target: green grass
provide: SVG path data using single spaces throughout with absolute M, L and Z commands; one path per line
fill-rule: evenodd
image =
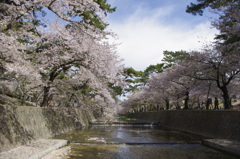
M 137 119 L 133 118 L 128 118 L 124 116 L 120 116 L 119 119 L 123 121 L 135 121 Z

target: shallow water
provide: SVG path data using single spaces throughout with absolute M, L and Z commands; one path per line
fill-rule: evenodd
M 89 159 L 134 159 L 238 159 L 235 157 L 227 154 L 201 145 L 200 142 L 203 137 L 182 132 L 158 128 L 159 127 L 143 126 L 93 126 L 82 130 L 78 130 L 72 131 L 58 136 L 55 138 L 62 139 L 66 139 L 70 141 L 70 145 L 71 149 L 70 152 L 65 159 L 76 159 L 80 158 Z

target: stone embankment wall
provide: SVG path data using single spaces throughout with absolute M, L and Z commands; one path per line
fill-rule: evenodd
M 159 123 L 160 126 L 191 133 L 200 135 L 211 138 L 228 139 L 240 140 L 240 111 L 201 111 L 181 110 L 177 110 L 171 111 L 163 110 L 165 111 L 154 112 L 136 113 L 130 114 L 126 114 L 127 117 L 139 119 L 147 121 L 154 123 Z
M 31 142 L 37 140 L 45 138 L 53 137 L 53 136 L 79 128 L 83 127 L 89 124 L 89 122 L 93 121 L 94 117 L 90 111 L 76 108 L 49 108 L 27 107 L 0 106 L 0 152 L 6 151 L 11 149 Z

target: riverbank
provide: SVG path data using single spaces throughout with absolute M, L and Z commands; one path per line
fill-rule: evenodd
M 24 107 L 4 106 L 0 106 L 0 152 L 7 151 L 23 145 L 27 145 L 33 143 L 42 139 L 50 138 L 56 135 L 64 133 L 72 130 L 79 129 L 85 126 L 89 125 L 89 123 L 95 120 L 94 116 L 90 111 L 79 108 L 51 108 L 29 107 Z
M 236 156 L 240 157 L 240 141 L 229 140 L 223 139 L 207 139 L 202 141 L 202 144 L 211 148 L 213 148 L 221 151 L 224 152 L 235 155 Z
M 151 112 L 135 113 L 125 114 L 126 117 L 143 121 L 160 125 L 160 126 L 181 131 L 199 135 L 204 136 L 208 138 L 227 139 L 232 140 L 236 140 L 240 141 L 240 111 L 226 110 L 220 110 L 222 111 L 216 110 L 207 111 L 195 110 L 165 110 L 156 112 Z
M 67 146 L 68 142 L 67 140 L 46 139 L 42 139 L 42 140 L 18 147 L 8 151 L 0 153 L 0 159 L 40 159 L 52 152 L 61 148 L 65 146 Z
M 232 154 L 236 156 L 240 157 L 240 111 L 226 110 L 220 110 L 222 111 L 215 110 L 209 111 L 179 110 L 169 111 L 168 109 L 163 111 L 155 112 L 133 113 L 124 115 L 128 118 L 135 119 L 135 121 L 130 122 L 144 121 L 145 123 L 158 124 L 159 126 L 176 130 L 193 134 L 195 134 L 207 137 L 208 139 L 202 141 L 202 144 L 209 147 L 222 151 Z

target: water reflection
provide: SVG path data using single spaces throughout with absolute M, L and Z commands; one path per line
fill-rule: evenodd
M 121 127 L 119 128 L 118 129 L 116 137 L 119 138 L 124 138 L 124 133 L 122 132 L 123 130 L 123 128 Z
M 69 141 L 73 144 L 70 144 L 71 150 L 67 157 L 64 159 L 76 159 L 80 158 L 91 159 L 91 158 L 96 159 L 96 158 L 103 159 L 107 158 L 108 159 L 158 159 L 237 159 L 236 157 L 217 151 L 201 145 L 199 141 L 203 140 L 203 137 L 181 132 L 170 130 L 161 129 L 156 127 L 130 126 L 94 126 L 83 130 L 77 130 L 64 134 L 58 136 L 55 138 L 71 140 Z

